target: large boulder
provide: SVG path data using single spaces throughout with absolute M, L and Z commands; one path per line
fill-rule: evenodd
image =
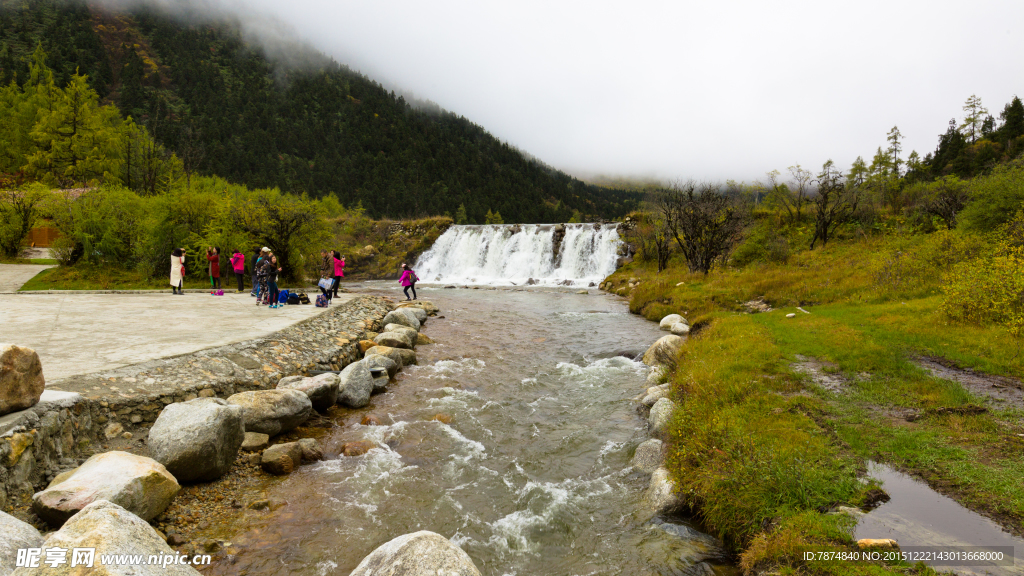
M 382 545 L 366 556 L 349 576 L 481 576 L 479 572 L 467 554 L 461 549 L 439 534 L 427 531 L 421 531 L 397 537 Z
M 401 308 L 388 313 L 383 320 L 384 325 L 394 323 L 404 325 L 419 331 L 421 323 L 413 312 L 408 308 Z
M 150 430 L 147 441 L 152 457 L 163 465 L 180 482 L 209 481 L 219 478 L 229 471 L 236 458 L 245 436 L 244 411 L 241 406 L 233 405 L 220 398 L 198 398 L 185 402 L 170 404 L 164 408 Z
M 668 373 L 666 366 L 654 366 L 648 373 L 646 380 L 646 386 L 649 388 L 661 384 L 665 379 Z
M 414 340 L 419 333 L 419 332 L 407 326 L 399 324 L 387 324 L 384 328 L 384 332 L 398 332 L 406 334 L 410 339 Z
M 366 355 L 362 361 L 370 370 L 377 368 L 386 370 L 388 377 L 393 378 L 397 373 L 400 368 L 400 364 L 390 357 L 378 354 L 371 355 Z
M 283 379 L 277 384 L 277 389 L 291 389 L 298 390 L 306 394 L 315 410 L 323 412 L 336 404 L 339 385 L 339 379 L 336 373 L 326 373 L 307 378 L 301 377 L 297 379 L 293 377 Z
M 657 468 L 653 473 L 647 490 L 643 499 L 645 507 L 649 512 L 656 515 L 673 512 L 682 507 L 683 502 L 680 496 L 676 491 L 676 484 L 670 477 L 668 470 L 663 466 Z
M 41 363 L 37 354 L 33 349 L 0 342 L 0 415 L 22 410 L 29 408 L 38 403 L 45 386 Z
M 421 307 L 416 307 L 410 306 L 400 308 L 400 310 L 407 310 L 412 313 L 421 324 L 421 325 L 426 322 L 428 317 L 428 313 Z
M 661 434 L 665 433 L 667 425 L 676 406 L 674 402 L 668 398 L 660 398 L 655 402 L 651 408 L 648 420 L 649 430 L 655 434 Z
M 340 386 L 338 396 L 338 403 L 353 408 L 360 408 L 369 404 L 371 394 L 374 387 L 374 380 L 367 366 L 361 362 L 355 362 L 347 366 L 340 374 Z
M 677 322 L 670 327 L 670 331 L 675 335 L 680 336 L 684 336 L 689 334 L 690 330 L 690 326 L 683 322 Z
M 682 337 L 674 335 L 666 335 L 655 342 L 645 353 L 643 357 L 643 362 L 648 365 L 653 366 L 664 365 L 662 366 L 674 367 L 676 363 L 685 341 Z
M 374 340 L 378 345 L 399 348 L 411 349 L 414 346 L 415 340 L 409 337 L 407 334 L 399 332 L 384 332 L 375 337 Z
M 15 569 L 18 549 L 39 548 L 43 543 L 43 537 L 34 527 L 10 515 L 0 511 L 0 575 L 8 575 Z
M 659 326 L 661 330 L 667 331 L 671 330 L 672 325 L 681 322 L 686 323 L 684 317 L 678 314 L 669 314 L 661 319 Z
M 415 351 L 408 349 L 396 348 L 384 346 L 376 346 L 366 351 L 366 355 L 380 354 L 392 359 L 403 367 L 417 364 L 417 359 Z
M 145 521 L 119 505 L 105 500 L 99 500 L 90 504 L 66 522 L 60 530 L 50 535 L 43 544 L 43 548 L 61 548 L 68 551 L 65 563 L 52 568 L 44 564 L 45 556 L 40 561 L 39 568 L 18 568 L 13 574 L 19 576 L 28 576 L 44 572 L 48 575 L 72 575 L 87 574 L 94 576 L 200 576 L 199 572 L 189 565 L 172 563 L 162 564 L 103 564 L 100 559 L 109 555 L 141 555 L 144 560 L 152 556 L 174 559 L 178 556 L 157 532 Z M 74 548 L 87 548 L 93 550 L 93 563 L 91 569 L 81 565 L 72 567 Z
M 180 489 L 179 484 L 163 465 L 153 459 L 120 451 L 112 451 L 92 456 L 78 468 L 58 475 L 46 489 L 33 495 L 32 508 L 36 515 L 52 525 L 59 526 L 88 505 L 100 500 L 112 502 L 147 521 L 158 515 L 168 506 Z
M 272 437 L 295 428 L 307 420 L 312 410 L 312 403 L 306 394 L 300 390 L 286 389 L 275 389 L 244 392 L 232 395 L 227 399 L 227 403 L 241 406 L 244 410 L 245 431 L 265 433 Z
M 653 473 L 656 469 L 662 465 L 664 459 L 663 454 L 663 443 L 661 440 L 652 438 L 640 444 L 635 451 L 630 465 L 635 469 L 645 473 Z

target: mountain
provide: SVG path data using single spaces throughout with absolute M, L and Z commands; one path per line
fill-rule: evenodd
M 318 197 L 334 194 L 346 205 L 361 204 L 371 216 L 395 218 L 458 213 L 463 205 L 469 222 L 483 222 L 487 211 L 497 212 L 507 222 L 552 222 L 568 220 L 576 212 L 588 219 L 615 219 L 635 209 L 640 199 L 639 193 L 593 186 L 547 166 L 493 136 L 468 119 L 441 109 L 419 109 L 374 81 L 298 43 L 283 54 L 246 41 L 238 23 L 172 16 L 147 7 L 119 13 L 74 0 L 0 0 L 0 82 L 25 82 L 29 54 L 41 44 L 60 86 L 78 69 L 103 99 L 145 126 L 158 141 L 178 154 L 188 171 L 219 176 L 254 187 L 274 187 Z

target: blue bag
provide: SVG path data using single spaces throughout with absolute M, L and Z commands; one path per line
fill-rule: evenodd
M 286 304 L 288 300 L 289 295 L 289 291 L 287 290 L 281 290 L 279 294 L 278 301 L 281 304 Z

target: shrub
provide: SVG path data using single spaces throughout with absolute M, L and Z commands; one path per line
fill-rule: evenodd
M 1024 159 L 996 168 L 991 175 L 971 180 L 970 187 L 973 199 L 959 216 L 959 220 L 966 229 L 984 232 L 990 232 L 998 229 L 1010 220 L 1024 205 Z
M 742 267 L 754 262 L 769 263 L 784 263 L 788 261 L 790 256 L 790 248 L 789 243 L 785 237 L 779 233 L 779 229 L 772 220 L 766 218 L 750 229 L 747 236 L 737 247 L 731 256 L 731 262 L 734 266 Z

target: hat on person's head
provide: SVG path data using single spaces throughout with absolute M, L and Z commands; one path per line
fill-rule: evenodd
M 261 250 L 261 252 L 269 252 L 271 251 L 270 248 L 267 247 L 263 247 Z

